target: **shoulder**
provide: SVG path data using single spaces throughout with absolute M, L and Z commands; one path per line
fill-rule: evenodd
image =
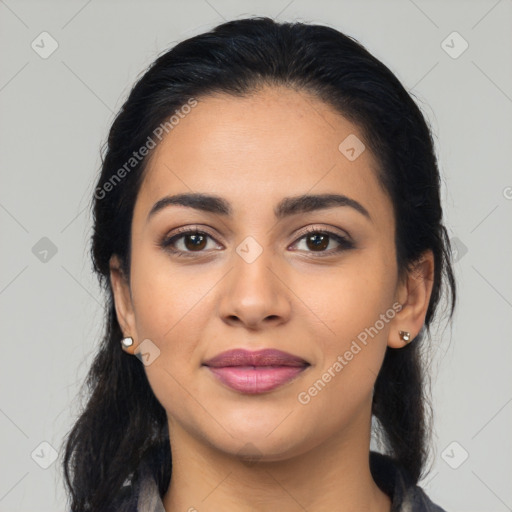
M 390 496 L 392 503 L 391 512 L 446 512 L 443 508 L 431 501 L 422 488 L 413 483 L 405 471 L 390 457 L 371 450 L 370 455 L 370 468 L 375 481 L 383 491 Z

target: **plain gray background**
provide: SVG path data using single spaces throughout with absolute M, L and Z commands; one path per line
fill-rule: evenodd
M 375 1 L 280 0 L 262 1 L 199 0 L 156 2 L 87 1 L 35 2 L 0 0 L 0 142 L 1 166 L 0 219 L 2 234 L 0 293 L 2 361 L 0 379 L 0 511 L 63 511 L 66 507 L 59 459 L 52 463 L 52 448 L 59 453 L 64 435 L 71 426 L 80 406 L 74 398 L 90 364 L 102 330 L 103 313 L 102 298 L 92 272 L 88 250 L 92 224 L 88 208 L 100 162 L 100 149 L 114 116 L 135 80 L 157 55 L 180 40 L 205 31 L 225 20 L 262 14 L 284 21 L 298 20 L 329 25 L 358 39 L 372 53 L 385 63 L 414 95 L 433 128 L 443 182 L 445 218 L 457 250 L 456 272 L 459 285 L 459 304 L 452 326 L 434 331 L 433 400 L 436 416 L 432 472 L 420 483 L 435 502 L 452 512 L 504 512 L 512 509 L 512 388 L 511 384 L 512 328 L 512 240 L 510 229 L 512 206 L 511 140 L 512 88 L 512 0 L 429 1 L 425 0 Z M 52 49 L 52 44 L 59 44 L 53 54 L 40 56 Z

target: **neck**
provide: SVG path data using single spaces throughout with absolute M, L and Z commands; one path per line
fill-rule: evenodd
M 166 512 L 188 511 L 212 512 L 220 510 L 243 512 L 263 512 L 271 509 L 283 512 L 295 512 L 300 511 L 317 512 L 326 511 L 347 512 L 355 510 L 365 510 L 375 512 L 389 512 L 391 508 L 390 498 L 380 490 L 371 475 L 369 461 L 370 421 L 367 429 L 359 429 L 357 439 L 350 435 L 350 444 L 340 436 L 331 438 L 301 454 L 284 460 L 272 461 L 261 459 L 252 462 L 242 461 L 240 457 L 222 452 L 189 435 L 175 423 L 169 426 L 173 459 L 171 483 L 163 501 Z

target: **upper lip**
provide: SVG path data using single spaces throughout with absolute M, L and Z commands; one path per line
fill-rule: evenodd
M 252 351 L 243 349 L 234 349 L 223 352 L 212 358 L 204 362 L 203 365 L 211 367 L 246 366 L 294 366 L 296 367 L 309 365 L 309 363 L 300 357 L 275 349 L 264 349 L 256 351 Z

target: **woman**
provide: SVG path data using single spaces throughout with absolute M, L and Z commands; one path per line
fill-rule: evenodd
M 111 128 L 94 199 L 93 262 L 108 299 L 105 336 L 87 379 L 90 395 L 84 411 L 68 436 L 63 467 L 73 510 L 192 511 L 441 511 L 417 484 L 426 471 L 430 419 L 421 351 L 444 288 L 454 309 L 455 287 L 439 195 L 440 179 L 430 131 L 418 107 L 394 75 L 355 40 L 329 27 L 252 18 L 224 23 L 208 33 L 186 40 L 158 58 L 134 87 Z M 372 431 L 383 441 L 384 454 L 369 449 Z

